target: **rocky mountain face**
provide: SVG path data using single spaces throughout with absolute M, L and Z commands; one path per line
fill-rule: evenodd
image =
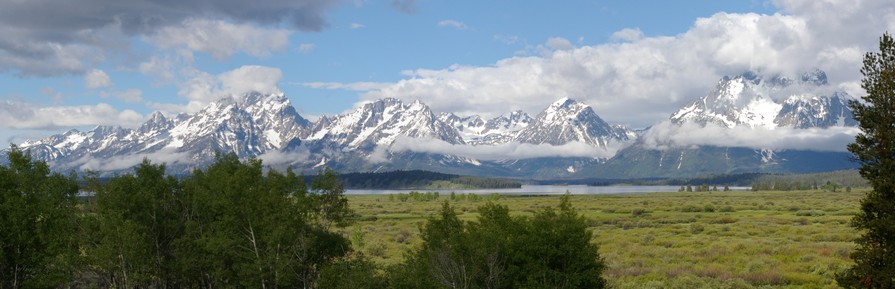
M 711 124 L 727 128 L 742 127 L 767 130 L 786 129 L 827 128 L 837 126 L 853 126 L 857 124 L 847 104 L 852 98 L 844 92 L 830 89 L 824 71 L 814 70 L 797 77 L 773 76 L 768 77 L 749 72 L 736 76 L 722 78 L 714 89 L 706 95 L 687 104 L 672 114 L 669 119 L 673 124 L 680 125 L 689 122 L 704 126 Z M 621 151 L 601 166 L 591 169 L 585 173 L 619 177 L 675 177 L 710 174 L 757 172 L 778 173 L 827 171 L 854 168 L 855 164 L 849 161 L 849 154 L 844 152 L 822 152 L 798 150 L 781 150 L 749 148 L 747 143 L 740 147 L 725 147 L 709 146 L 650 149 L 639 141 Z
M 312 123 L 299 115 L 285 95 L 251 93 L 243 96 L 222 98 L 196 113 L 167 116 L 156 111 L 142 126 L 133 129 L 103 126 L 85 132 L 74 130 L 19 145 L 38 159 L 47 161 L 55 170 L 88 169 L 111 173 L 129 169 L 144 158 L 167 163 L 172 173 L 184 172 L 212 161 L 217 152 L 234 153 L 241 158 L 259 157 L 271 166 L 288 166 L 301 170 L 315 170 L 325 165 L 341 171 L 367 171 L 405 169 L 423 169 L 450 173 L 535 178 L 578 177 L 652 177 L 761 171 L 770 172 L 794 172 L 850 168 L 845 153 L 833 153 L 702 146 L 659 150 L 644 147 L 637 135 L 646 133 L 607 123 L 589 106 L 568 98 L 559 99 L 533 117 L 521 110 L 488 119 L 478 116 L 461 116 L 444 112 L 437 114 L 421 101 L 409 102 L 388 98 L 366 103 L 346 114 L 322 117 Z M 851 99 L 847 94 L 829 89 L 824 72 L 812 71 L 799 77 L 763 76 L 754 73 L 722 78 L 708 94 L 686 105 L 671 115 L 670 121 L 675 124 L 694 122 L 702 125 L 713 124 L 728 128 L 743 127 L 758 129 L 796 129 L 856 125 L 846 103 Z M 529 150 L 539 150 L 569 144 L 588 147 L 588 153 L 567 156 L 501 157 L 489 156 L 524 146 Z M 483 150 L 485 154 L 463 154 L 470 150 Z M 625 147 L 609 159 L 618 147 Z
M 386 146 L 390 145 L 400 136 L 415 138 L 437 139 L 453 144 L 464 144 L 464 140 L 456 129 L 440 120 L 427 106 L 419 101 L 407 104 L 393 98 L 388 98 L 368 103 L 348 114 L 336 116 L 331 119 L 320 119 L 326 123 L 314 126 L 315 130 L 310 133 L 306 140 L 322 140 L 332 142 L 350 149 L 365 147 Z
M 204 164 L 211 160 L 217 152 L 232 152 L 242 158 L 258 156 L 267 152 L 277 150 L 306 132 L 310 123 L 298 114 L 285 95 L 264 95 L 252 93 L 239 98 L 227 97 L 211 104 L 195 114 L 189 115 L 183 114 L 169 118 L 156 111 L 140 128 L 128 129 L 119 127 L 101 126 L 86 132 L 72 130 L 60 135 L 55 135 L 41 140 L 24 142 L 19 147 L 30 150 L 35 158 L 44 160 L 59 169 L 80 169 L 111 170 L 128 168 L 127 164 L 146 157 L 151 159 L 166 155 L 183 156 L 187 159 L 165 159 L 169 162 L 177 161 L 182 164 L 192 166 Z M 96 165 L 105 161 L 119 163 L 111 166 Z
M 439 141 L 450 145 L 489 146 L 517 142 L 558 145 L 570 142 L 582 142 L 601 150 L 610 141 L 622 142 L 628 140 L 624 127 L 608 125 L 587 106 L 569 99 L 564 99 L 550 106 L 535 119 L 520 110 L 485 121 L 480 116 L 462 117 L 447 113 L 434 114 L 428 106 L 418 101 L 407 103 L 397 99 L 388 98 L 366 103 L 349 113 L 333 116 L 324 116 L 312 123 L 301 117 L 283 94 L 265 95 L 254 93 L 239 97 L 227 97 L 212 103 L 197 113 L 168 117 L 156 111 L 140 128 L 131 129 L 103 126 L 84 132 L 74 130 L 40 140 L 22 143 L 20 147 L 30 150 L 35 157 L 49 162 L 59 169 L 89 169 L 114 172 L 135 165 L 144 157 L 169 163 L 169 169 L 184 171 L 210 162 L 218 152 L 234 153 L 241 158 L 258 157 L 277 157 L 274 163 L 312 170 L 325 165 L 348 171 L 417 168 L 457 172 L 456 168 L 472 167 L 501 171 L 508 161 L 480 161 L 472 158 L 434 152 L 390 151 L 391 146 L 400 139 Z
M 498 116 L 494 118 L 486 120 L 477 115 L 464 117 L 460 117 L 452 113 L 442 113 L 438 116 L 440 120 L 455 128 L 463 137 L 468 144 L 475 145 L 493 145 L 510 142 L 519 131 L 525 129 L 533 120 L 530 115 L 522 111 L 515 111 L 508 114 Z
M 798 79 L 779 76 L 765 77 L 749 72 L 733 77 L 724 77 L 710 93 L 686 105 L 673 114 L 670 119 L 677 124 L 689 121 L 702 124 L 711 123 L 726 127 L 745 126 L 753 128 L 769 128 L 784 127 L 799 128 L 841 126 L 854 126 L 855 122 L 847 103 L 850 98 L 846 93 L 837 90 L 825 96 L 824 91 L 829 91 L 826 74 L 819 70 L 803 73 Z
M 575 141 L 582 142 L 592 146 L 605 148 L 613 141 L 626 141 L 630 138 L 628 131 L 620 127 L 613 127 L 604 121 L 593 111 L 591 107 L 568 98 L 562 98 L 552 104 L 537 116 L 532 123 L 515 136 L 514 140 L 524 143 L 559 145 Z

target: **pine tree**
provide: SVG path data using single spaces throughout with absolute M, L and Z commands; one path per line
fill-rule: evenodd
M 851 288 L 895 288 L 895 40 L 886 32 L 880 39 L 879 47 L 880 51 L 865 54 L 861 71 L 863 75 L 862 87 L 868 94 L 862 97 L 862 101 L 851 101 L 849 105 L 852 109 L 861 129 L 854 142 L 847 147 L 853 154 L 861 166 L 860 173 L 871 185 L 873 190 L 867 194 L 861 202 L 861 211 L 853 218 L 852 225 L 863 234 L 856 240 L 857 247 L 851 256 L 855 264 L 837 277 L 840 285 Z

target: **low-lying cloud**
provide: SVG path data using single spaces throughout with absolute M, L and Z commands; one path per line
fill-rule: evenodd
M 408 151 L 412 152 L 450 155 L 484 161 L 526 159 L 550 157 L 574 157 L 597 158 L 608 158 L 614 156 L 618 150 L 624 147 L 627 143 L 611 143 L 609 148 L 594 147 L 582 142 L 572 142 L 561 145 L 536 144 L 513 142 L 495 145 L 478 145 L 452 144 L 442 140 L 404 137 L 396 139 L 389 147 L 377 149 L 369 158 L 371 162 L 376 163 L 386 161 L 385 153 L 390 152 L 403 152 Z
M 714 124 L 701 125 L 691 122 L 677 124 L 666 121 L 652 127 L 640 137 L 640 141 L 646 148 L 662 150 L 676 148 L 688 148 L 702 146 L 737 147 L 745 147 L 757 149 L 828 151 L 846 151 L 846 145 L 854 141 L 855 136 L 861 131 L 855 127 L 838 127 L 801 129 L 789 128 L 777 128 L 773 129 L 761 128 L 751 128 L 744 126 L 738 126 L 731 128 L 722 127 Z
M 131 154 L 119 156 L 98 158 L 91 155 L 85 156 L 71 164 L 81 170 L 106 171 L 115 171 L 127 169 L 135 166 L 141 163 L 145 158 L 156 164 L 173 164 L 182 163 L 186 160 L 191 160 L 191 154 L 183 152 L 178 153 L 172 150 L 161 150 L 161 151 L 150 153 Z

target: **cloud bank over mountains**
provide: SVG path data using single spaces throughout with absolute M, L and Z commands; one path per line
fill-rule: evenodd
M 573 97 L 592 106 L 603 118 L 635 127 L 646 127 L 667 117 L 668 110 L 688 100 L 705 94 L 720 76 L 752 71 L 768 74 L 797 74 L 810 68 L 819 68 L 827 72 L 834 88 L 845 90 L 853 96 L 859 96 L 863 93 L 858 84 L 860 63 L 864 52 L 875 49 L 876 40 L 883 31 L 895 29 L 895 7 L 883 1 L 774 1 L 783 12 L 771 15 L 718 13 L 709 17 L 697 19 L 687 32 L 670 36 L 645 36 L 636 26 L 613 33 L 612 43 L 554 50 L 543 56 L 514 57 L 503 59 L 485 67 L 455 66 L 444 69 L 419 69 L 407 72 L 408 78 L 381 89 L 373 89 L 363 95 L 367 99 L 394 97 L 404 99 L 421 99 L 438 111 L 450 111 L 469 114 L 492 115 L 507 109 L 533 111 L 559 97 Z
M 538 46 L 538 55 L 503 58 L 488 66 L 455 65 L 445 68 L 421 68 L 405 71 L 406 79 L 391 83 L 360 81 L 353 83 L 317 82 L 300 84 L 310 88 L 358 91 L 360 103 L 388 97 L 426 102 L 434 111 L 490 117 L 517 110 L 535 112 L 559 97 L 572 97 L 591 106 L 605 120 L 635 128 L 647 127 L 665 120 L 669 112 L 692 99 L 706 94 L 721 76 L 753 71 L 768 74 L 796 74 L 815 67 L 828 72 L 831 90 L 844 90 L 856 98 L 864 93 L 858 84 L 862 53 L 875 49 L 876 40 L 883 31 L 895 31 L 895 7 L 888 1 L 844 1 L 775 0 L 772 4 L 780 9 L 776 14 L 720 13 L 695 20 L 688 30 L 676 35 L 648 35 L 635 26 L 614 32 L 603 44 L 588 45 L 560 37 L 550 37 Z M 264 93 L 281 93 L 282 69 L 269 65 L 243 65 L 221 73 L 209 73 L 195 68 L 196 54 L 206 54 L 217 60 L 245 55 L 260 59 L 300 45 L 289 39 L 295 32 L 324 30 L 329 26 L 326 15 L 342 1 L 322 0 L 276 1 L 157 1 L 145 0 L 110 3 L 94 0 L 64 1 L 50 0 L 16 1 L 5 0 L 0 17 L 0 71 L 31 78 L 65 75 L 81 76 L 85 87 L 127 102 L 169 112 L 195 112 L 218 98 L 254 90 Z M 8 129 L 57 129 L 63 127 L 113 124 L 132 127 L 149 117 L 127 107 L 115 107 L 107 103 L 84 105 L 36 104 L 8 99 L 0 102 L 2 126 Z M 852 131 L 834 132 L 735 130 L 724 141 L 754 141 L 774 147 L 839 146 Z M 146 100 L 144 91 L 120 87 L 99 65 L 114 59 L 125 59 L 118 62 L 161 83 L 177 85 L 181 103 L 162 103 Z M 691 134 L 703 133 L 708 136 L 688 135 L 688 131 L 655 132 L 656 148 L 669 144 L 717 144 L 714 128 L 708 127 Z M 418 1 L 390 1 L 392 8 L 408 14 L 416 13 Z M 470 26 L 457 20 L 447 19 L 437 25 L 462 29 Z M 446 151 L 469 151 L 473 149 L 428 144 Z M 487 157 L 492 152 L 467 153 Z M 523 154 L 524 148 L 505 148 Z

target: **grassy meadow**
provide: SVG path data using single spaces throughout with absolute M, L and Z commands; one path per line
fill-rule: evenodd
M 571 197 L 576 209 L 588 219 L 607 267 L 603 274 L 614 288 L 837 288 L 833 275 L 850 264 L 848 256 L 854 244 L 850 241 L 858 235 L 849 225 L 852 216 L 858 211 L 859 201 L 866 191 L 854 190 L 850 192 L 802 191 L 778 192 L 702 192 L 611 195 L 575 195 Z M 357 222 L 343 230 L 355 248 L 381 265 L 395 264 L 402 260 L 404 252 L 419 243 L 419 227 L 448 199 L 462 219 L 475 221 L 477 207 L 489 201 L 508 206 L 513 214 L 530 214 L 543 206 L 555 206 L 560 202 L 557 195 L 529 196 L 499 195 L 482 195 L 471 198 L 461 195 L 454 197 L 442 195 L 437 198 L 403 198 L 385 195 L 352 195 L 348 197 L 350 206 L 358 216 Z

